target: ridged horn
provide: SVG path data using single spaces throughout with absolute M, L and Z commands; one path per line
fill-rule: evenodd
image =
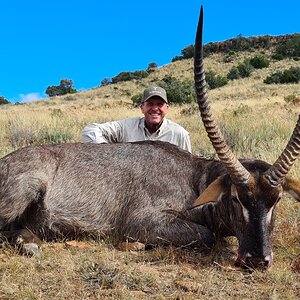
M 278 158 L 273 165 L 265 174 L 269 177 L 270 181 L 278 184 L 279 183 L 284 179 L 293 165 L 300 153 L 300 116 L 299 114 L 298 120 L 291 136 L 291 137 L 282 153 Z
M 226 143 L 222 134 L 213 118 L 210 107 L 210 102 L 207 95 L 206 88 L 205 73 L 203 63 L 203 45 L 202 41 L 203 21 L 203 7 L 201 6 L 200 14 L 196 36 L 194 60 L 194 75 L 196 95 L 199 108 L 202 120 L 209 138 L 220 160 L 224 165 L 234 183 L 242 183 L 246 184 L 249 180 L 251 176 L 245 167 L 241 164 Z

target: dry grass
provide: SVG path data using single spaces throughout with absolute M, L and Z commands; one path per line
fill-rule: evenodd
M 86 247 L 82 248 L 71 247 L 64 243 L 45 243 L 41 253 L 31 258 L 19 256 L 13 249 L 4 248 L 0 252 L 0 270 L 1 276 L 0 299 L 134 299 L 212 299 L 277 299 L 298 299 L 300 295 L 300 268 L 295 267 L 299 256 L 299 235 L 300 225 L 299 206 L 289 199 L 285 199 L 281 202 L 278 212 L 278 222 L 275 231 L 274 245 L 275 257 L 275 264 L 270 270 L 265 272 L 257 271 L 250 273 L 234 267 L 236 244 L 235 238 L 228 239 L 228 246 L 218 246 L 210 253 L 205 255 L 195 251 L 170 247 L 160 248 L 142 252 L 123 252 L 112 246 L 109 241 L 85 241 Z
M 236 241 L 233 237 L 227 240 L 227 245 L 219 246 L 207 255 L 183 249 L 167 248 L 160 248 L 142 252 L 123 252 L 114 247 L 109 241 L 85 241 L 87 248 L 70 247 L 63 243 L 45 243 L 41 253 L 33 257 L 20 256 L 14 249 L 5 247 L 0 249 L 0 299 L 177 299 L 300 299 L 300 206 L 286 195 L 279 204 L 277 221 L 274 233 L 273 249 L 275 254 L 274 266 L 267 272 L 256 271 L 251 273 L 234 268 Z M 181 78 L 192 78 L 192 61 L 186 60 L 173 63 L 157 69 L 150 77 L 140 81 L 126 82 L 94 89 L 73 95 L 69 95 L 21 105 L 8 105 L 0 107 L 0 157 L 19 147 L 29 144 L 40 143 L 50 138 L 65 137 L 67 141 L 80 141 L 82 127 L 89 122 L 99 122 L 141 115 L 138 108 L 132 108 L 130 98 L 145 87 L 168 74 Z M 299 105 L 285 102 L 284 98 L 290 94 L 300 94 L 300 85 L 266 85 L 261 82 L 271 72 L 288 68 L 292 65 L 300 67 L 300 62 L 286 61 L 272 63 L 270 68 L 256 71 L 254 75 L 248 78 L 231 82 L 226 86 L 209 92 L 209 96 L 213 104 L 212 108 L 228 142 L 239 156 L 260 158 L 272 163 L 282 151 L 296 122 L 300 109 Z M 214 152 L 203 129 L 196 106 L 175 106 L 170 109 L 169 118 L 183 125 L 190 133 L 194 153 L 214 156 Z M 223 64 L 222 55 L 215 55 L 205 60 L 206 69 L 213 70 L 220 74 L 226 74 L 233 64 Z M 300 178 L 300 164 L 298 160 L 291 171 L 291 175 Z M 241 61 L 246 57 L 254 53 L 240 54 L 238 59 Z

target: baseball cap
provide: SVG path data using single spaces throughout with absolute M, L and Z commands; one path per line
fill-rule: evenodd
M 142 103 L 146 101 L 152 97 L 157 96 L 161 98 L 165 103 L 168 103 L 166 92 L 163 88 L 157 86 L 153 86 L 144 90 L 143 96 L 142 99 Z

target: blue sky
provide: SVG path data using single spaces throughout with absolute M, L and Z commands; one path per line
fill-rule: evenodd
M 1 39 L 0 56 L 0 95 L 12 102 L 23 102 L 48 97 L 44 94 L 48 85 L 59 85 L 61 78 L 73 79 L 76 90 L 89 89 L 98 86 L 103 78 L 111 78 L 123 71 L 145 70 L 150 62 L 155 62 L 160 66 L 167 64 L 177 55 L 181 55 L 181 50 L 188 45 L 193 44 L 200 5 L 204 5 L 204 43 L 221 41 L 241 35 L 245 37 L 261 35 L 279 35 L 300 32 L 300 0 L 286 0 L 281 2 L 266 0 L 238 1 L 154 0 L 149 1 L 137 0 L 132 1 L 74 0 L 12 0 L 0 2 L 0 35 Z

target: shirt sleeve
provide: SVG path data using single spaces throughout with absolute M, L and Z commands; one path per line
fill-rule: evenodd
M 103 124 L 92 123 L 85 126 L 82 132 L 82 139 L 83 143 L 115 143 L 122 142 L 122 129 L 119 122 L 117 121 L 110 121 L 112 122 L 101 123 Z

